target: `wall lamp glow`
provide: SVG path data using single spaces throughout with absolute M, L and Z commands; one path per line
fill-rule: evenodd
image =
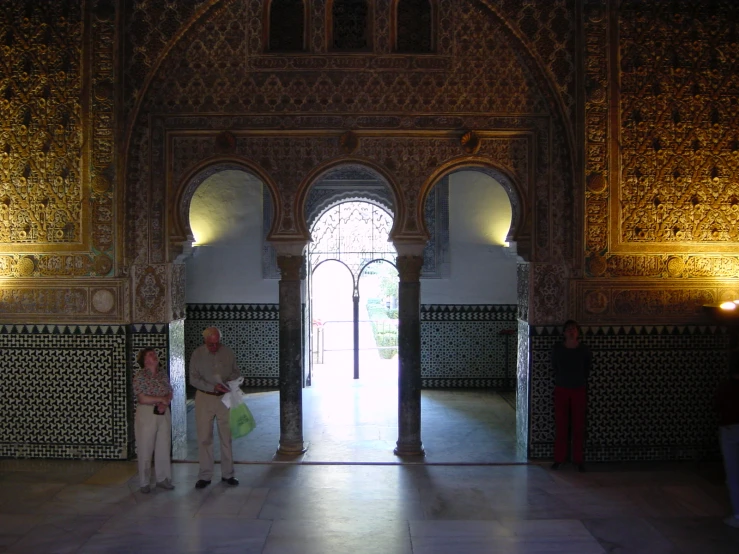
M 735 300 L 733 301 L 727 301 L 720 304 L 720 307 L 722 310 L 729 311 L 735 310 L 739 301 L 739 300 Z

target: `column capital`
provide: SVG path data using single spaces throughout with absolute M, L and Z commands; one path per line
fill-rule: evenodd
M 304 255 L 278 255 L 276 259 L 278 267 L 281 273 L 281 280 L 286 281 L 300 281 L 302 278 L 302 271 L 305 261 Z
M 277 256 L 302 256 L 305 248 L 309 241 L 302 239 L 292 239 L 288 240 L 280 239 L 275 239 L 267 241 L 274 247 Z
M 418 256 L 422 257 L 425 248 L 427 244 L 427 241 L 401 241 L 395 240 L 393 244 L 399 256 Z
M 423 264 L 423 257 L 421 256 L 399 255 L 396 262 L 399 274 L 399 281 L 402 283 L 419 283 L 421 271 Z

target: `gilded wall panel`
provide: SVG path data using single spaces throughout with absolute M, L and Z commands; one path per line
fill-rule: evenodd
M 85 250 L 90 239 L 84 233 L 87 191 L 83 179 L 84 110 L 81 100 L 85 32 L 84 11 L 82 5 L 48 1 L 28 4 L 26 9 L 7 10 L 0 22 L 0 33 L 5 36 L 1 61 L 3 76 L 0 107 L 0 200 L 1 210 L 0 241 L 3 250 L 14 252 L 41 252 L 51 250 Z
M 0 249 L 4 254 L 0 260 L 0 277 L 35 277 L 108 276 L 115 268 L 115 132 L 114 83 L 115 13 L 113 9 L 99 8 L 96 2 L 39 2 L 13 5 L 0 19 L 0 34 L 5 37 L 2 60 L 4 79 L 1 85 L 0 122 Z
M 632 283 L 597 279 L 576 280 L 571 283 L 571 299 L 570 314 L 585 323 L 592 322 L 627 321 L 634 323 L 656 323 L 675 324 L 685 321 L 696 321 L 711 322 L 703 306 L 716 304 L 736 298 L 739 291 L 739 283 L 736 279 L 719 281 L 702 279 L 689 282 L 642 278 Z
M 621 3 L 618 15 L 620 58 L 620 83 L 612 82 L 612 94 L 618 94 L 619 126 L 612 140 L 620 144 L 621 165 L 619 173 L 612 176 L 611 188 L 614 200 L 611 205 L 610 238 L 612 252 L 696 253 L 732 252 L 738 237 L 739 189 L 735 176 L 739 171 L 739 145 L 735 134 L 739 124 L 739 112 L 736 108 L 739 92 L 730 77 L 739 71 L 736 32 L 726 23 L 736 11 L 736 4 L 729 0 L 706 3 L 685 0 L 669 3 L 647 3 L 630 0 Z

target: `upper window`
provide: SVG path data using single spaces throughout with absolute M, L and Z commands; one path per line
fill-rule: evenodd
M 297 52 L 305 50 L 305 7 L 302 0 L 272 0 L 269 5 L 269 50 L 277 52 Z
M 398 0 L 396 7 L 396 51 L 407 53 L 429 53 L 433 51 L 433 14 L 430 0 Z
M 371 49 L 370 10 L 366 0 L 334 0 L 331 7 L 331 46 L 332 50 L 355 51 L 365 51 Z

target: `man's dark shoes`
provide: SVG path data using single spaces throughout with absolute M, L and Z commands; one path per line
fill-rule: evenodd
M 195 485 L 196 490 L 197 489 L 202 489 L 206 487 L 211 484 L 211 480 L 198 480 Z
M 561 464 L 559 462 L 555 462 L 551 465 L 551 469 L 553 470 L 557 470 L 559 469 Z
M 224 482 L 228 484 L 228 485 L 235 486 L 239 485 L 239 480 L 234 477 L 230 477 L 232 478 L 222 478 L 222 482 Z

